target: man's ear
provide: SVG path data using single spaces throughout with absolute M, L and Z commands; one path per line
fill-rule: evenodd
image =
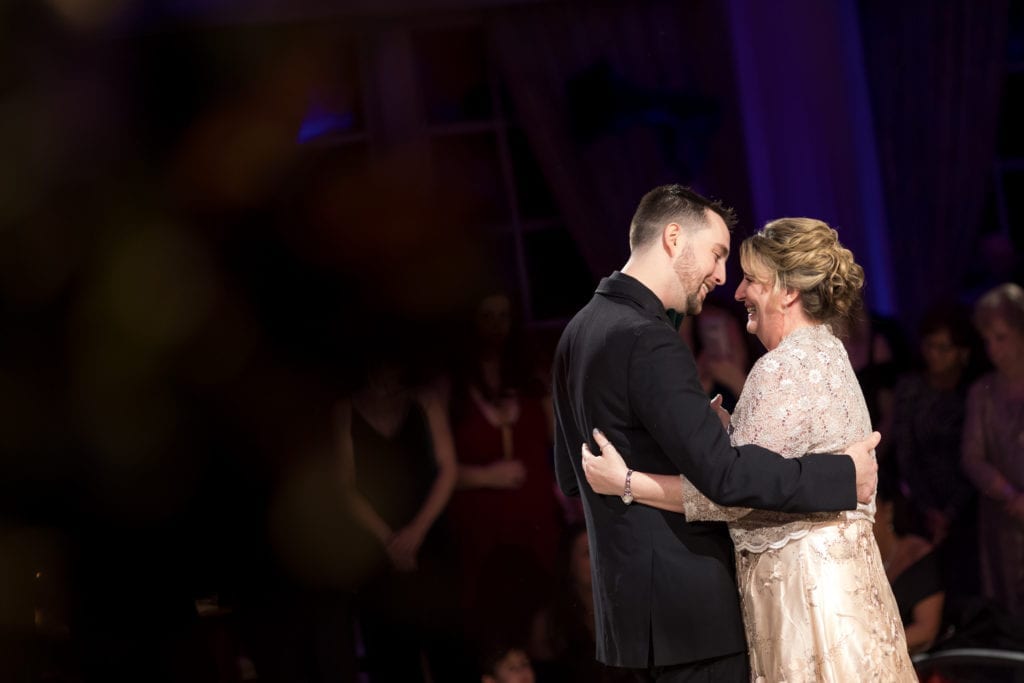
M 685 242 L 685 235 L 679 223 L 671 222 L 664 227 L 662 234 L 662 244 L 667 253 L 674 258 L 683 247 Z

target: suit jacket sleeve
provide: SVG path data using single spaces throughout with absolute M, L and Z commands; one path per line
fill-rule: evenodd
M 855 472 L 852 459 L 831 454 L 817 454 L 789 460 L 756 444 L 733 448 L 699 383 L 693 356 L 668 325 L 652 324 L 638 332 L 629 357 L 629 399 L 633 411 L 678 470 L 712 501 L 720 505 L 750 507 L 791 512 L 806 512 L 851 510 L 856 508 Z
M 566 369 L 561 362 L 556 362 L 553 371 L 554 386 L 553 399 L 553 407 L 555 414 L 554 465 L 556 480 L 562 493 L 568 496 L 579 496 L 579 481 L 572 461 L 573 457 L 582 458 L 582 446 L 584 439 L 573 427 L 574 421 L 570 415 L 562 415 L 563 411 L 571 410 L 565 399 L 567 391 Z

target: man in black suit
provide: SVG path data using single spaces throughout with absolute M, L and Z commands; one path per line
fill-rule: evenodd
M 584 482 L 580 448 L 598 426 L 617 447 L 630 468 L 653 473 L 681 473 L 718 504 L 797 512 L 848 510 L 870 499 L 878 476 L 872 450 L 878 441 L 878 434 L 846 449 L 850 457 L 817 454 L 789 460 L 752 444 L 734 449 L 700 385 L 695 360 L 669 320 L 666 308 L 692 315 L 699 313 L 706 294 L 725 282 L 725 263 L 729 252 L 731 211 L 679 185 L 667 185 L 653 189 L 641 200 L 630 227 L 631 256 L 623 269 L 602 280 L 592 300 L 568 324 L 559 342 L 553 367 L 556 428 L 556 476 L 566 495 L 582 495 L 589 535 L 595 606 L 597 660 L 609 665 L 637 669 L 640 679 L 662 683 L 697 680 L 745 681 L 749 679 L 745 640 L 735 580 L 732 544 L 724 523 L 687 523 L 684 516 L 641 505 L 633 506 L 629 473 L 623 482 L 623 497 L 598 495 Z

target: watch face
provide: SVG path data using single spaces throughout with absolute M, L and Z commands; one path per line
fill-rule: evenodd
M 634 499 L 632 493 L 626 493 L 621 496 L 622 501 L 627 505 L 631 504 Z

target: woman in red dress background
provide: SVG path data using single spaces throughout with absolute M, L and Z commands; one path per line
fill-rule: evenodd
M 492 629 L 498 620 L 511 636 L 525 635 L 532 614 L 547 598 L 559 536 L 564 527 L 551 465 L 552 419 L 547 369 L 526 363 L 527 352 L 513 331 L 511 298 L 499 293 L 482 298 L 476 313 L 474 346 L 452 388 L 452 425 L 458 463 L 457 487 L 449 508 L 459 552 L 464 605 L 473 626 L 485 624 Z

